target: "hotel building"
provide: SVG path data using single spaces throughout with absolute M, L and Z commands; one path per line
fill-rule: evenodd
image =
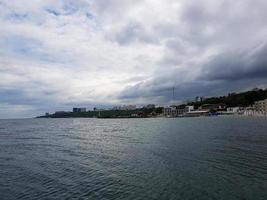
M 254 104 L 254 107 L 256 111 L 262 113 L 263 114 L 267 114 L 267 99 L 264 100 L 258 101 L 257 100 Z

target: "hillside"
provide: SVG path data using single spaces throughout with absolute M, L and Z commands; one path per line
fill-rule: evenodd
M 254 104 L 255 101 L 264 100 L 262 99 L 267 99 L 267 89 L 252 89 L 254 90 L 238 93 L 230 93 L 226 96 L 214 97 L 207 98 L 205 99 L 201 102 L 191 102 L 187 104 L 192 105 L 194 105 L 196 109 L 197 108 L 201 105 L 204 104 L 214 104 L 221 103 L 226 104 L 227 107 L 233 107 L 237 106 L 246 107 Z

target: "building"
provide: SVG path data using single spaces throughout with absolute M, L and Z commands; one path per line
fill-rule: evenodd
M 185 111 L 186 113 L 194 111 L 194 106 L 185 106 Z
M 194 111 L 194 106 L 190 106 L 180 107 L 179 106 L 175 109 L 177 110 L 177 115 L 180 116 L 184 116 L 186 113 Z
M 196 96 L 195 98 L 195 102 L 202 102 L 204 99 L 204 97 Z
M 177 116 L 183 116 L 185 114 L 186 110 L 185 108 L 180 108 L 178 107 L 176 108 Z
M 216 111 L 221 111 L 226 109 L 226 105 L 224 104 L 204 104 L 200 106 L 199 109 L 199 110 L 203 110 Z
M 254 107 L 255 111 L 259 113 L 259 114 L 263 114 L 266 115 L 267 113 L 267 99 L 264 100 L 258 101 L 257 100 L 254 104 Z
M 86 108 L 73 108 L 73 112 L 76 113 L 86 112 Z
M 180 117 L 184 116 L 188 113 L 194 111 L 194 106 L 186 106 L 182 105 L 178 106 L 171 105 L 173 106 L 164 107 L 163 110 L 163 115 L 167 117 Z
M 163 115 L 166 117 L 177 117 L 178 115 L 177 110 L 175 106 L 167 106 L 169 107 L 164 107 L 163 110 Z
M 243 115 L 248 116 L 254 116 L 258 115 L 258 111 L 257 113 L 253 107 L 245 107 L 244 110 Z
M 208 111 L 210 110 L 198 110 L 194 111 L 188 112 L 184 115 L 187 117 L 195 117 L 204 116 L 208 116 L 210 112 Z
M 241 113 L 244 109 L 240 107 L 228 107 L 227 110 L 227 114 L 241 114 Z
M 136 109 L 136 105 L 124 105 L 122 106 L 116 106 L 111 109 L 112 110 L 135 110 Z

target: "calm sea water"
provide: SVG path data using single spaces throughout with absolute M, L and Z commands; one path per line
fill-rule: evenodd
M 210 199 L 249 199 L 254 200 L 267 199 L 267 118 L 231 117 L 205 117 L 207 118 L 155 119 L 46 119 L 0 120 L 0 199 L 105 199 L 201 199 L 205 200 Z

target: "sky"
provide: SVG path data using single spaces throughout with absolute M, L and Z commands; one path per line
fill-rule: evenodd
M 0 118 L 10 118 L 31 117 L 58 110 L 70 110 L 75 106 L 91 108 L 96 107 L 111 107 L 115 105 L 134 104 L 141 105 L 152 103 L 159 105 L 166 105 L 172 102 L 172 88 L 175 87 L 175 99 L 177 103 L 199 96 L 225 95 L 229 92 L 248 90 L 254 88 L 267 88 L 267 0 L 261 0 L 154 0 L 34 0 L 30 1 L 16 0 L 0 0 Z

